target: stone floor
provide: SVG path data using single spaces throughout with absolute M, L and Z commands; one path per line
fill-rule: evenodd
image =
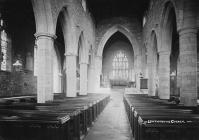
M 85 140 L 132 140 L 131 129 L 128 122 L 127 116 L 125 111 L 123 102 L 122 100 L 123 96 L 121 92 L 121 90 L 116 90 L 112 92 L 111 96 L 111 100 L 110 102 L 104 110 L 99 116 L 97 120 L 94 124 L 93 126 L 86 137 Z

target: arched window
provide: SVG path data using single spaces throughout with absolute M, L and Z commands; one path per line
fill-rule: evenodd
M 11 71 L 11 61 L 12 63 L 11 56 L 12 58 L 11 53 L 12 55 L 11 50 L 11 39 L 10 39 L 8 34 L 7 33 L 5 28 L 5 24 L 3 19 L 0 19 L 0 70 L 5 71 Z
M 128 79 L 128 75 L 129 71 L 128 73 L 129 66 L 128 59 L 124 52 L 122 51 L 118 51 L 114 57 L 112 64 L 113 70 L 113 79 L 122 80 L 126 80 Z
M 1 18 L 0 23 L 0 27 L 1 29 L 0 34 L 0 38 L 1 52 L 1 69 L 2 71 L 6 71 L 7 69 L 6 65 L 7 67 L 7 60 L 8 56 L 7 55 L 8 41 L 7 34 L 4 28 L 4 22 Z

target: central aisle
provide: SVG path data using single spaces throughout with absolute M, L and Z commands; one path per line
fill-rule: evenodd
M 132 140 L 131 130 L 127 117 L 124 106 L 123 101 L 123 97 L 122 93 L 118 91 L 114 91 L 111 96 L 111 100 L 104 110 L 99 116 L 97 120 L 94 124 L 94 125 L 89 132 L 85 139 L 86 140 Z

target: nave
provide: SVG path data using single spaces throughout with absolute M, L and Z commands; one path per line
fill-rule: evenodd
M 132 133 L 135 140 L 198 140 L 199 138 L 198 132 L 199 128 L 199 114 L 198 107 L 186 107 L 181 104 L 179 104 L 175 102 L 169 102 L 166 100 L 162 100 L 142 94 L 131 94 L 127 95 L 124 95 L 124 102 L 126 111 L 128 115 L 129 122 L 131 126 L 132 130 Z
M 199 79 L 199 0 L 193 0 L 69 0 L 0 0 L 0 140 L 69 140 L 98 139 L 107 139 L 111 138 L 130 139 L 132 134 L 135 140 L 199 140 L 198 135 Z M 102 114 L 100 113 L 108 105 Z
M 135 92 L 128 93 L 124 90 L 118 89 L 120 90 L 111 89 L 111 98 L 110 102 L 94 124 L 87 136 L 85 140 L 139 140 L 199 140 L 198 130 L 199 132 L 199 112 L 198 107 L 186 107 L 174 101 L 165 100 L 161 100 L 156 97 L 151 97 L 146 94 L 138 94 Z
M 64 98 L 59 94 L 54 96 L 55 100 L 53 102 L 41 103 L 36 103 L 35 96 L 30 96 L 6 98 L 1 98 L 0 103 L 0 140 L 41 140 L 45 139 L 52 140 L 129 140 L 199 140 L 198 130 L 199 132 L 199 112 L 198 107 L 186 107 L 181 104 L 167 100 L 161 100 L 156 97 L 151 97 L 146 94 L 138 94 L 134 92 L 129 93 L 125 92 L 125 89 L 111 89 L 108 94 L 89 94 L 86 96 L 79 96 L 76 98 Z
M 111 95 L 111 99 L 109 103 L 102 113 L 99 116 L 97 120 L 94 124 L 90 131 L 85 139 L 86 140 L 133 140 L 133 139 L 129 122 L 124 108 L 123 97 L 123 90 L 112 90 Z
M 80 96 L 76 98 L 63 98 L 63 96 L 55 95 L 55 99 L 53 102 L 43 103 L 36 103 L 35 96 L 4 98 L 0 98 L 0 140 L 46 140 L 44 139 L 53 140 L 83 140 L 88 133 L 88 131 L 98 116 L 103 110 L 110 100 L 110 96 L 106 94 L 90 94 L 86 96 Z

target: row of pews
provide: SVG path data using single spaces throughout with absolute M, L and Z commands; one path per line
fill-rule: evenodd
M 125 94 L 123 98 L 124 104 L 132 130 L 132 133 L 135 140 L 199 140 L 199 112 L 197 108 L 198 107 L 187 107 L 180 105 L 178 105 L 168 101 L 150 97 L 144 94 Z
M 89 129 L 97 118 L 97 117 L 103 110 L 110 100 L 110 96 L 105 94 L 89 94 L 86 96 L 79 96 L 75 98 L 64 98 L 60 96 L 56 96 L 54 101 L 49 102 L 45 103 L 35 103 L 34 97 L 30 98 L 13 99 L 0 99 L 0 140 L 79 140 L 83 139 L 86 134 L 87 134 Z

